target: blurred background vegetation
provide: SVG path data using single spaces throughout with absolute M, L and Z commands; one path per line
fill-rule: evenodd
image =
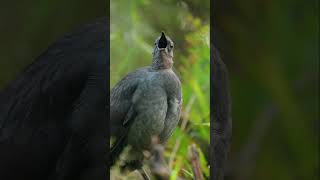
M 210 176 L 206 157 L 208 157 L 208 145 L 210 141 L 210 79 L 209 75 L 210 71 L 210 39 L 209 35 L 210 27 L 210 11 L 209 0 L 193 1 L 169 0 L 160 1 L 146 0 L 137 0 L 133 1 L 123 0 L 116 0 L 110 2 L 111 14 L 110 23 L 111 27 L 110 42 L 111 47 L 110 62 L 110 78 L 111 88 L 123 77 L 129 72 L 141 67 L 151 65 L 155 39 L 164 31 L 175 43 L 174 56 L 174 68 L 182 83 L 183 101 L 182 117 L 180 121 L 179 126 L 174 132 L 173 136 L 168 141 L 164 155 L 167 162 L 172 172 L 171 179 L 176 179 L 177 176 L 192 180 L 193 176 L 192 168 L 188 158 L 188 146 L 195 143 L 201 151 L 201 169 L 206 176 Z
M 228 68 L 233 103 L 232 107 L 233 129 L 232 144 L 228 169 L 228 179 L 243 180 L 268 180 L 317 179 L 319 172 L 315 168 L 319 160 L 318 136 L 319 128 L 319 43 L 319 24 L 318 1 L 278 0 L 261 1 L 253 0 L 234 0 L 230 1 L 214 1 L 213 10 L 213 16 L 214 38 L 222 56 Z

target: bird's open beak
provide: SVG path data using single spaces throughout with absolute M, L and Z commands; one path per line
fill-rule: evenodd
M 163 31 L 162 33 L 158 43 L 158 48 L 166 48 L 167 46 L 167 40 L 165 35 Z

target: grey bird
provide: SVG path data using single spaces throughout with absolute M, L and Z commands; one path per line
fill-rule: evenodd
M 128 74 L 112 88 L 110 96 L 110 117 L 111 137 L 115 138 L 115 141 L 111 147 L 110 152 L 111 167 L 127 145 L 130 145 L 131 149 L 129 153 L 129 157 L 126 161 L 125 166 L 131 169 L 140 169 L 142 165 L 143 155 L 143 150 L 151 150 L 151 139 L 155 136 L 159 137 L 160 143 L 165 143 L 167 139 L 171 136 L 179 121 L 182 102 L 182 97 L 181 84 L 179 79 L 172 69 L 173 63 L 173 51 L 174 45 L 171 39 L 162 32 L 161 36 L 156 40 L 153 52 L 152 64 L 150 66 L 138 69 Z

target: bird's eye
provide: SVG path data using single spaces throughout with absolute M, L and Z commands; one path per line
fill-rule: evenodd
M 171 50 L 174 46 L 172 45 L 170 45 Z

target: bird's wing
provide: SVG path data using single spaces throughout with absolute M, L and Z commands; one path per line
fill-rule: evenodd
M 132 99 L 133 95 L 135 92 L 139 83 L 145 77 L 147 72 L 147 68 L 142 68 L 128 74 L 115 85 L 112 89 L 110 95 L 110 114 L 111 136 L 117 136 L 118 132 L 119 132 L 119 128 L 122 128 L 128 125 L 130 121 L 134 116 L 135 112 L 134 111 Z
M 140 81 L 145 77 L 147 72 L 147 68 L 142 68 L 128 74 L 113 87 L 110 94 L 110 123 L 111 137 L 116 139 L 112 145 L 110 150 L 111 164 L 112 165 L 118 157 L 123 149 L 126 145 L 127 141 L 127 134 L 130 127 L 132 121 L 136 115 L 133 105 L 132 98 L 135 92 Z
M 172 134 L 174 130 L 178 124 L 180 116 L 181 110 L 181 101 L 180 101 L 177 99 L 173 99 L 168 101 L 168 108 L 166 116 L 165 125 L 166 128 L 164 129 L 160 135 L 161 144 L 162 143 L 164 143 Z
M 165 126 L 166 127 L 160 135 L 160 139 L 163 143 L 164 142 L 171 136 L 179 121 L 180 116 L 181 112 L 182 104 L 182 97 L 181 84 L 179 78 L 174 74 L 172 75 L 174 75 L 172 79 L 174 83 L 173 84 L 170 88 L 174 90 L 170 93 L 171 95 L 172 96 L 168 96 L 168 101 L 167 99 L 168 107 L 166 115 Z
M 107 146 L 105 132 L 107 128 L 106 115 L 106 93 L 101 86 L 103 84 L 103 80 L 98 77 L 91 75 L 88 80 L 79 97 L 75 102 L 68 118 L 68 121 L 72 129 L 70 137 L 68 138 L 65 146 L 57 162 L 54 173 L 51 175 L 57 179 L 74 179 L 75 175 L 80 171 L 81 172 L 90 173 L 90 177 L 92 175 L 90 171 L 94 168 L 100 169 L 105 166 L 104 158 Z M 103 176 L 103 171 L 99 173 Z

